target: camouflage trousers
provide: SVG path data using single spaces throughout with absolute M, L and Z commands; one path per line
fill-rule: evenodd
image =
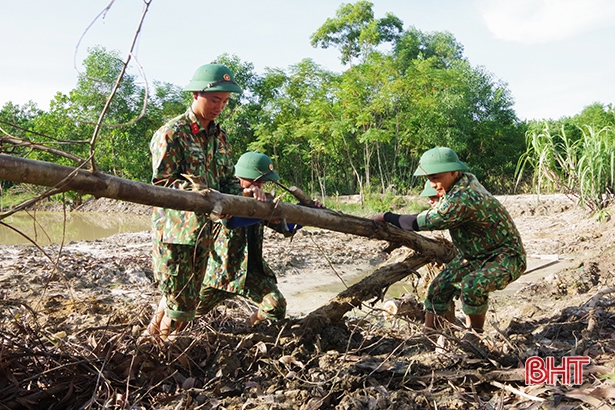
M 197 309 L 197 316 L 201 316 L 212 310 L 218 304 L 223 301 L 237 296 L 241 296 L 247 298 L 256 303 L 263 318 L 271 320 L 279 320 L 285 318 L 287 304 L 286 300 L 278 288 L 275 278 L 263 275 L 248 273 L 244 287 L 239 293 L 233 293 L 209 286 L 203 286 L 200 293 L 200 302 Z
M 440 315 L 447 313 L 450 309 L 454 298 L 461 297 L 463 312 L 468 315 L 478 315 L 485 314 L 488 309 L 488 298 L 490 292 L 503 289 L 510 283 L 519 278 L 526 268 L 526 259 L 525 254 L 509 253 L 503 252 L 495 255 L 488 259 L 469 260 L 457 258 L 447 265 L 444 270 L 437 275 L 430 284 L 425 302 L 425 309 L 429 312 L 434 312 Z
M 184 322 L 194 319 L 205 272 L 212 244 L 211 238 L 203 238 L 194 245 L 172 244 L 154 241 L 152 258 L 154 275 L 158 283 L 158 287 L 165 297 L 167 306 L 165 312 L 168 318 Z

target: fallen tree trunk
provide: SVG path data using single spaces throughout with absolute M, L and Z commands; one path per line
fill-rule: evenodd
M 0 154 L 0 179 L 55 188 L 61 191 L 73 191 L 135 203 L 204 213 L 225 214 L 265 219 L 285 219 L 289 222 L 331 230 L 401 244 L 421 253 L 431 261 L 446 263 L 454 257 L 455 250 L 452 245 L 427 238 L 413 232 L 405 231 L 387 223 L 340 213 L 331 210 L 305 207 L 282 202 L 266 203 L 239 196 L 223 194 L 213 190 L 197 191 L 181 191 L 128 180 L 102 173 L 97 173 L 56 164 Z
M 375 270 L 368 276 L 356 284 L 351 286 L 344 291 L 340 293 L 326 304 L 310 313 L 303 321 L 302 328 L 302 332 L 306 335 L 318 333 L 322 328 L 330 323 L 341 320 L 344 315 L 352 309 L 360 307 L 361 303 L 369 299 L 381 300 L 383 296 L 383 289 L 387 289 L 393 284 L 403 279 L 432 261 L 432 259 L 423 254 L 411 252 L 403 261 L 383 266 Z

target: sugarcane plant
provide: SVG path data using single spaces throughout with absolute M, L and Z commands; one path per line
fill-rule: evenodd
M 615 129 L 609 125 L 596 131 L 592 126 L 586 125 L 579 127 L 581 136 L 575 139 L 568 137 L 563 127 L 560 134 L 552 134 L 546 124 L 540 132 L 534 130 L 526 132 L 526 151 L 519 159 L 515 173 L 517 186 L 526 176 L 531 175 L 532 190 L 537 195 L 557 192 L 576 198 L 580 206 L 586 207 L 600 219 L 608 218 L 610 214 L 608 208 L 615 198 Z

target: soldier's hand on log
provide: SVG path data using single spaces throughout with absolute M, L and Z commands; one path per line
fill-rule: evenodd
M 313 201 L 314 207 L 319 208 L 325 208 L 325 206 L 321 203 L 317 200 L 319 199 L 313 199 Z
M 250 185 L 248 188 L 244 188 L 243 192 L 243 196 L 251 196 L 258 200 L 262 202 L 266 202 L 267 200 L 265 192 L 260 188 L 254 185 Z

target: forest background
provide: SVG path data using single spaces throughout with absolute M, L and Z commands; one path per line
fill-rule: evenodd
M 615 174 L 615 111 L 611 103 L 596 102 L 570 118 L 520 121 L 513 108 L 513 97 L 506 84 L 482 67 L 473 67 L 453 35 L 447 32 L 426 33 L 411 27 L 404 30 L 402 21 L 390 12 L 380 19 L 375 18 L 370 1 L 342 5 L 311 37 L 313 47 L 336 48 L 346 69 L 339 73 L 326 70 L 308 58 L 285 69 L 269 69 L 257 74 L 252 64 L 235 55 L 224 54 L 212 61 L 229 65 L 244 93 L 231 101 L 219 119 L 223 129 L 227 131 L 235 160 L 246 150 L 258 150 L 271 156 L 283 182 L 323 198 L 357 193 L 375 209 L 388 209 L 397 196 L 419 192 L 425 180 L 412 176 L 422 152 L 437 145 L 453 148 L 489 190 L 496 194 L 557 191 L 578 196 L 583 204 L 596 211 L 606 208 L 613 198 Z M 45 111 L 32 102 L 20 106 L 8 101 L 0 111 L 0 153 L 74 166 L 93 154 L 100 171 L 147 183 L 151 177 L 149 142 L 154 132 L 166 121 L 184 112 L 192 96 L 181 91 L 183 86 L 160 81 L 139 86 L 139 66 L 124 63 L 118 52 L 97 45 L 89 49 L 75 87 L 68 95 L 58 92 Z M 10 181 L 0 181 L 2 192 L 18 192 Z M 78 202 L 81 196 L 70 193 Z

